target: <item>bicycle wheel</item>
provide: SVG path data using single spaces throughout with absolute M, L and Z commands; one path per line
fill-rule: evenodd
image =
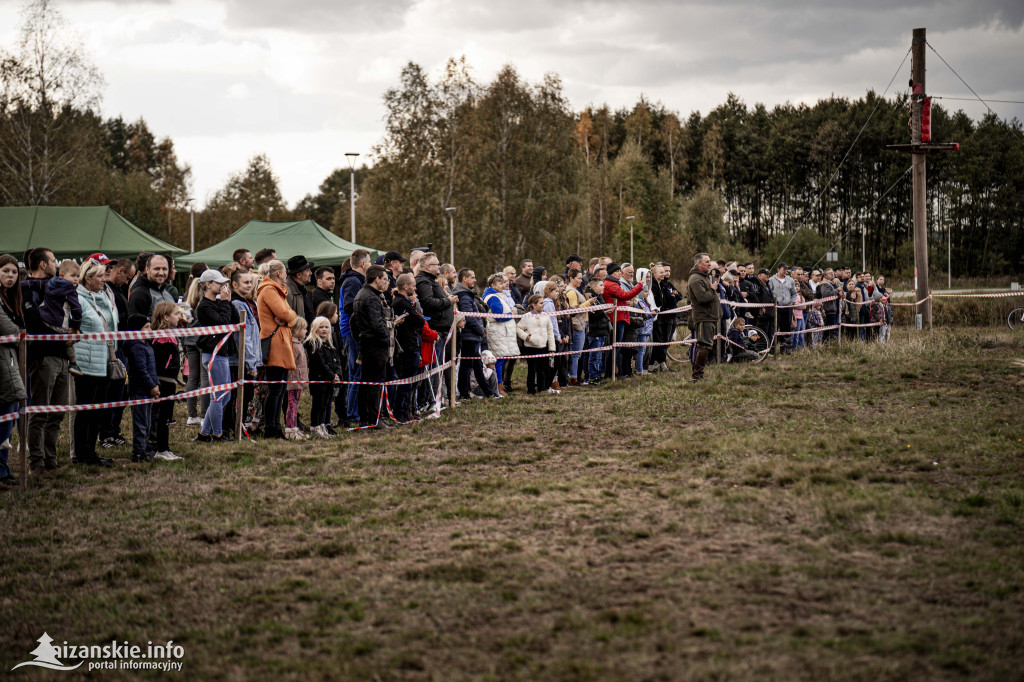
M 756 352 L 758 356 L 754 362 L 761 362 L 768 357 L 771 343 L 767 334 L 759 328 L 753 325 L 745 326 L 744 333 L 752 350 Z
M 1007 323 L 1010 329 L 1014 331 L 1020 331 L 1024 330 L 1024 307 L 1014 309 L 1010 312 L 1007 319 Z
M 667 356 L 671 361 L 678 362 L 682 362 L 689 359 L 688 351 L 690 346 L 681 344 L 666 347 Z M 671 341 L 681 341 L 689 339 L 692 335 L 684 323 L 679 323 L 675 328 Z

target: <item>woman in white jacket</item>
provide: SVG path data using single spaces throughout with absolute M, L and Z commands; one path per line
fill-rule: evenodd
M 517 336 L 523 340 L 528 364 L 527 389 L 530 395 L 536 394 L 538 386 L 547 389 L 549 393 L 557 394 L 561 392 L 550 387 L 551 383 L 551 365 L 550 358 L 532 357 L 541 354 L 555 351 L 555 341 L 552 318 L 541 314 L 544 303 L 544 297 L 534 294 L 528 300 L 529 313 L 520 319 L 516 327 Z
M 515 321 L 510 315 L 515 312 L 514 306 L 509 305 L 508 299 L 505 295 L 508 285 L 508 281 L 503 273 L 497 273 L 488 277 L 488 286 L 485 290 L 483 300 L 488 305 L 490 312 L 499 317 L 488 318 L 486 326 L 488 349 L 499 358 L 496 363 L 495 369 L 499 385 L 499 392 L 504 395 L 503 384 L 503 373 L 507 363 L 505 356 L 519 356 L 519 348 L 516 340 Z

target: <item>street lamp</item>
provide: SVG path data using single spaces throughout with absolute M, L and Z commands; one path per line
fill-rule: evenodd
M 189 206 L 190 216 L 190 253 L 195 253 L 194 242 L 194 203 L 195 199 L 190 197 L 186 200 Z
M 350 197 L 351 223 L 351 239 L 352 243 L 356 243 L 355 202 L 356 200 L 354 184 L 354 169 L 356 158 L 360 153 L 344 153 L 348 160 L 350 167 Z
M 636 216 L 627 216 L 625 219 L 628 221 L 630 229 L 630 262 L 635 269 L 636 265 L 634 261 L 634 254 L 633 237 L 634 233 L 633 226 L 633 222 Z
M 444 210 L 449 214 L 450 230 L 450 253 L 451 263 L 453 267 L 455 266 L 454 249 L 454 212 L 458 209 L 455 207 L 449 207 Z

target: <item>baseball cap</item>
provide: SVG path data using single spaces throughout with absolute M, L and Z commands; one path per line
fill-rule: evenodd
M 762 268 L 758 271 L 758 275 L 762 274 L 771 275 L 770 271 L 766 268 Z
M 407 259 L 402 257 L 401 253 L 394 251 L 388 251 L 383 255 L 382 260 L 382 264 L 397 260 L 401 262 L 407 262 Z
M 201 275 L 199 279 L 200 283 L 208 283 L 212 282 L 221 284 L 229 282 L 230 280 L 222 275 L 218 270 L 212 269 L 206 269 Z
M 789 269 L 789 266 L 785 263 L 784 262 L 778 264 L 777 269 L 780 268 Z
M 103 265 L 107 265 L 115 261 L 109 258 L 105 254 L 97 252 L 87 257 L 86 260 L 94 260 L 98 262 Z

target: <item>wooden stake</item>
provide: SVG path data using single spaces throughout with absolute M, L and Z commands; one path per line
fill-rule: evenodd
M 23 493 L 29 488 L 30 482 L 28 475 L 28 415 L 23 412 L 18 418 L 19 437 L 20 471 L 21 477 L 19 488 Z M 27 396 L 28 391 L 27 370 L 27 343 L 25 337 L 25 329 L 20 329 L 21 337 L 18 344 L 19 358 L 19 368 L 24 388 Z M 19 406 L 23 411 L 27 405 L 27 400 L 20 400 Z

